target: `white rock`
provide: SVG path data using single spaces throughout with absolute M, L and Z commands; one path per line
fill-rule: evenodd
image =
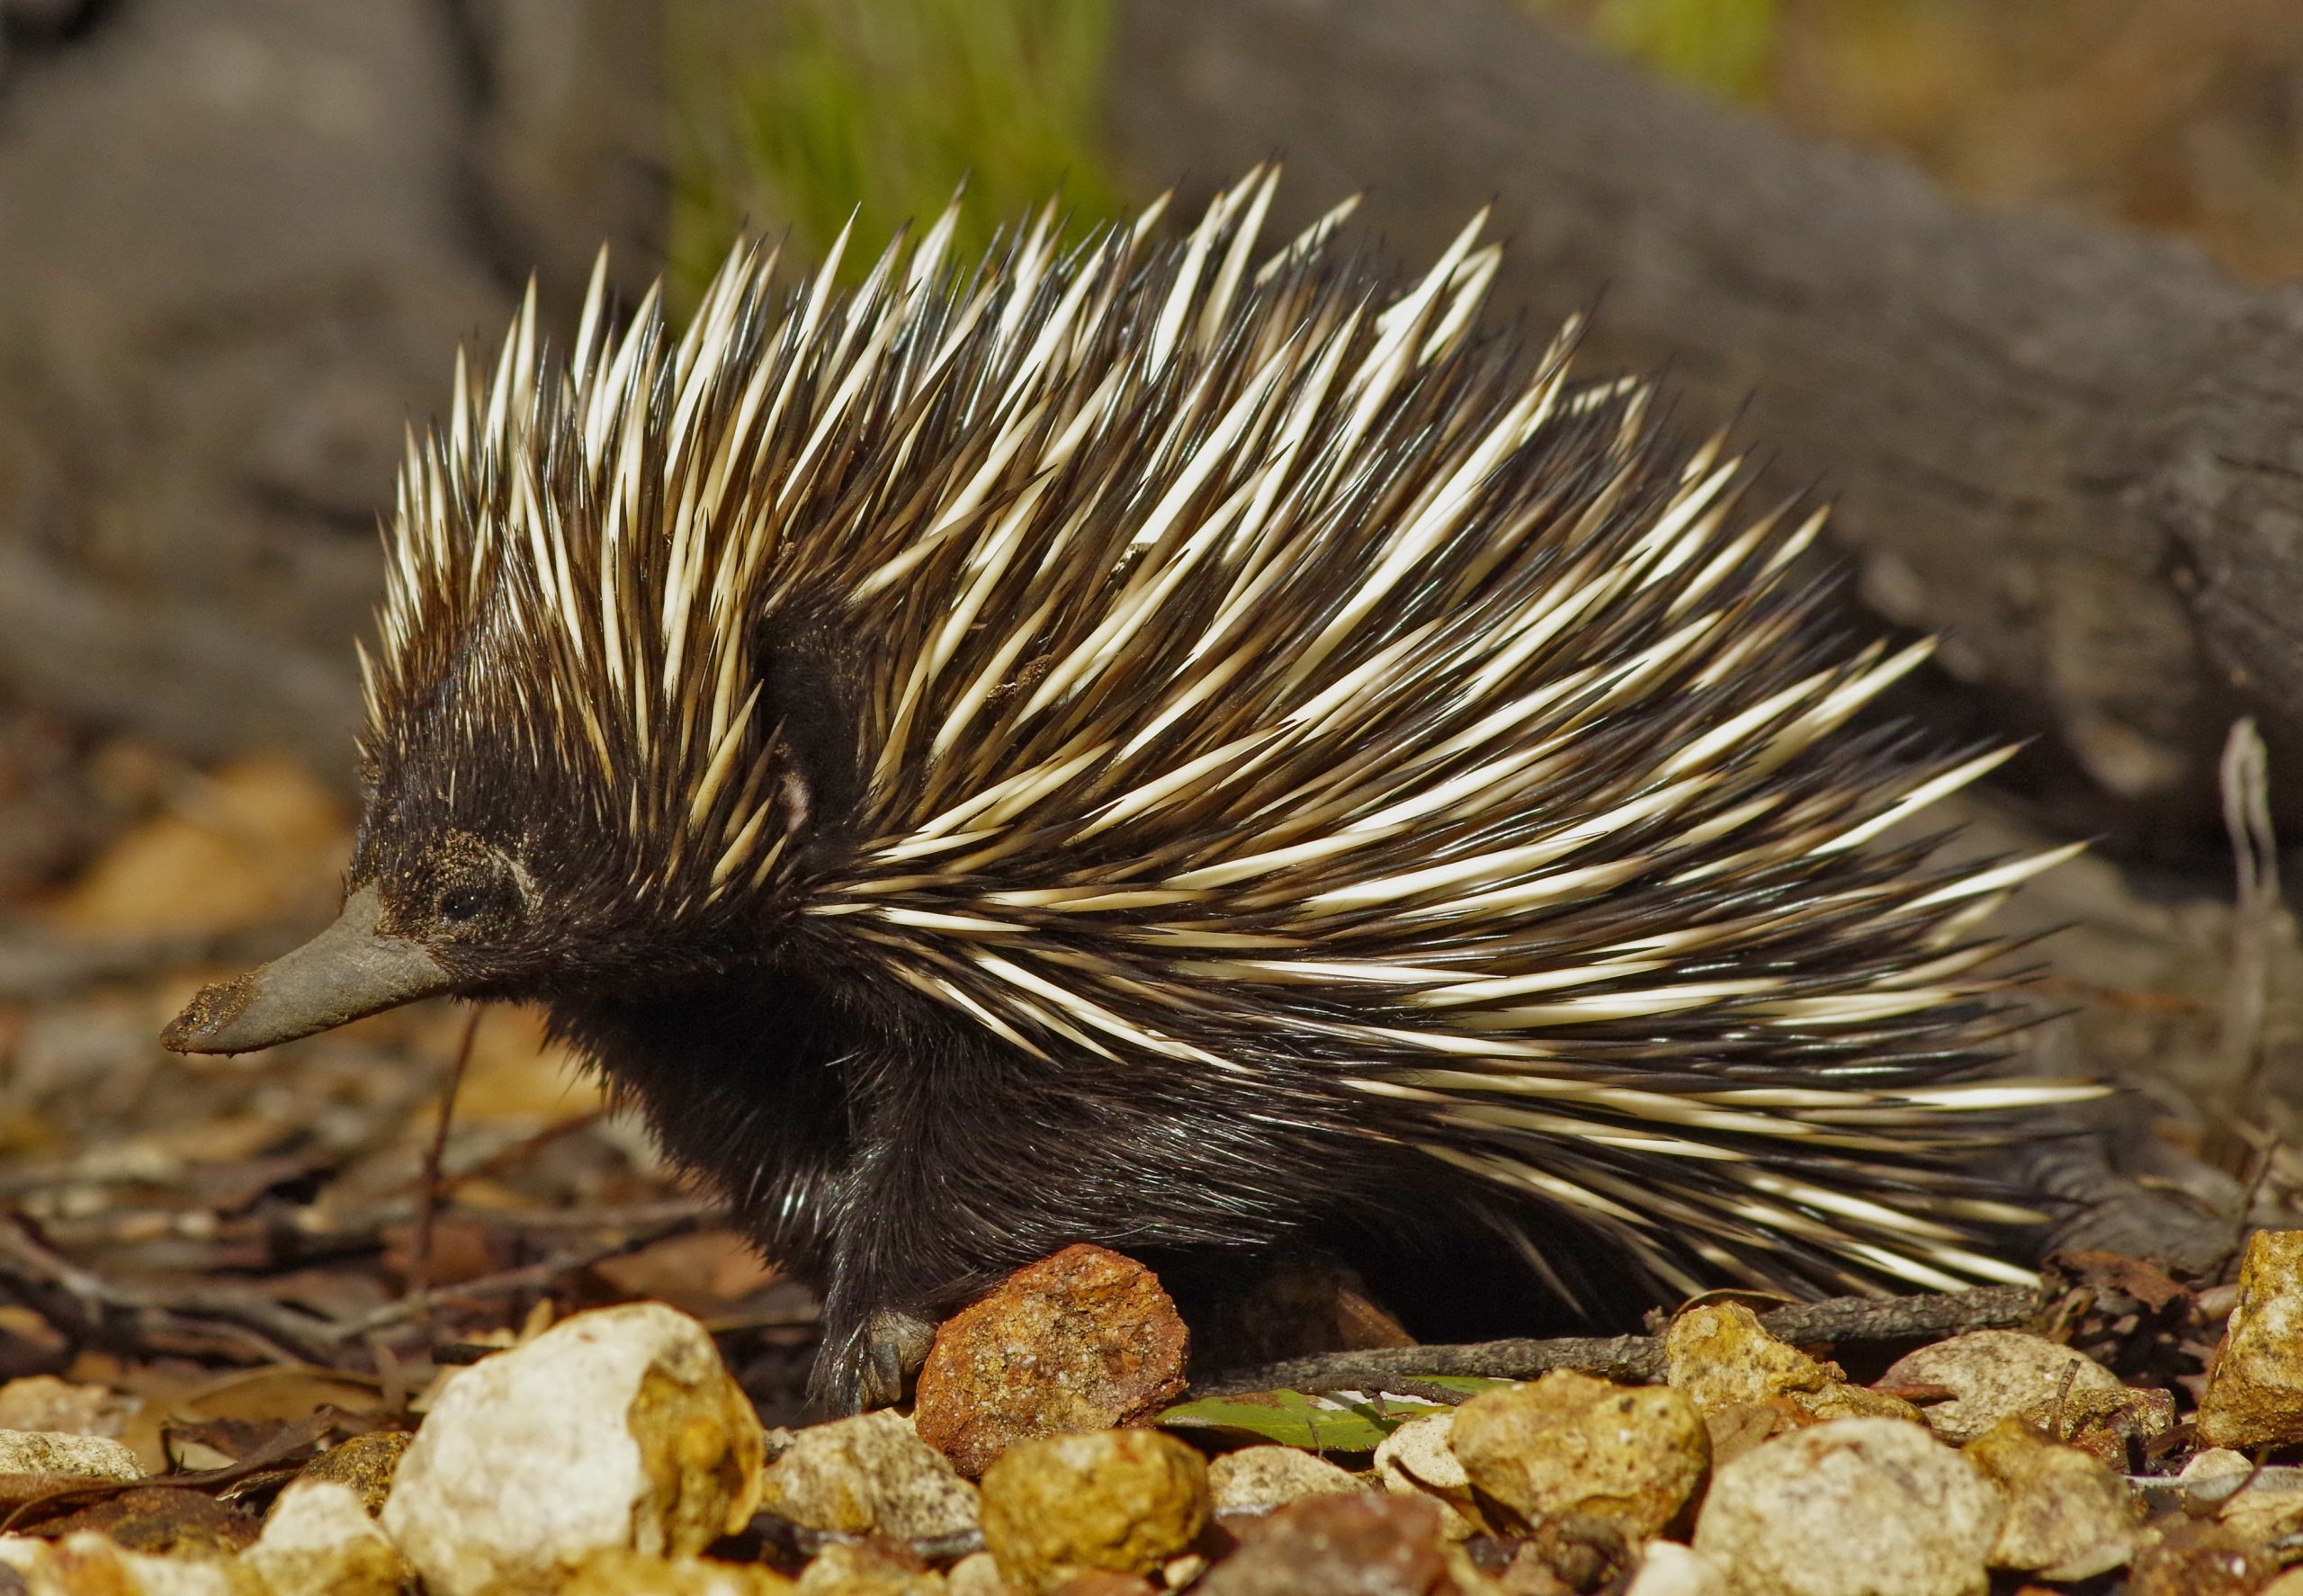
M 2247 1475 L 2254 1471 L 2254 1464 L 2244 1454 L 2234 1449 L 2215 1448 L 2203 1449 L 2196 1453 L 2185 1463 L 2176 1478 L 2185 1481 L 2198 1481 L 2234 1475 Z
M 76 1533 L 56 1544 L 18 1537 L 0 1537 L 0 1566 L 14 1573 L 30 1596 L 270 1596 L 255 1574 L 235 1559 L 159 1556 L 127 1551 L 100 1534 Z
M 49 1431 L 0 1430 L 0 1473 L 53 1474 L 127 1482 L 145 1478 L 145 1472 L 132 1449 L 119 1440 L 99 1436 Z
M 1623 1596 L 1724 1596 L 1728 1588 L 1720 1571 L 1699 1553 L 1682 1544 L 1657 1539 L 1645 1545 L 1642 1563 Z
M 796 1432 L 766 1472 L 760 1505 L 800 1525 L 847 1534 L 874 1534 L 906 1540 L 961 1533 L 979 1526 L 978 1488 L 960 1476 L 947 1457 L 919 1438 L 909 1418 L 884 1410 L 816 1425 Z
M 2022 1420 L 2007 1420 L 1967 1446 L 1965 1455 L 1999 1491 L 2007 1510 L 1988 1560 L 1993 1567 L 2034 1573 L 2056 1583 L 2087 1580 L 2126 1564 L 2133 1555 L 2143 1514 L 2126 1480 L 2092 1456 L 2075 1448 L 2051 1443 Z
M 1272 1508 L 1311 1495 L 1355 1492 L 1367 1488 L 1362 1481 L 1340 1466 L 1311 1453 L 1284 1445 L 1251 1446 L 1212 1459 L 1209 1467 L 1209 1480 L 1214 1506 L 1217 1511 Z
M 241 1561 L 258 1574 L 274 1596 L 392 1596 L 411 1578 L 408 1563 L 347 1485 L 327 1481 L 296 1481 L 286 1487 L 272 1510 L 255 1543 L 242 1554 Z
M 1447 1443 L 1456 1415 L 1453 1409 L 1412 1419 L 1399 1426 L 1379 1445 L 1374 1456 L 1375 1472 L 1384 1488 L 1394 1491 L 1417 1492 L 1438 1498 L 1442 1502 L 1444 1536 L 1450 1540 L 1465 1539 L 1481 1529 L 1460 1508 L 1472 1501 L 1468 1475 Z
M 474 1596 L 490 1583 L 547 1583 L 590 1553 L 616 1546 L 666 1557 L 691 1555 L 748 1521 L 759 1496 L 763 1440 L 757 1417 L 700 1324 L 662 1304 L 636 1304 L 576 1315 L 525 1344 L 471 1366 L 444 1390 L 399 1466 L 381 1517 L 385 1531 L 416 1566 L 433 1596 Z
M 2108 1368 L 2067 1347 L 2014 1331 L 1982 1331 L 1958 1336 L 1915 1350 L 1891 1366 L 1879 1383 L 1891 1385 L 1941 1385 L 1955 1393 L 1954 1400 L 1925 1404 L 1921 1408 L 1927 1425 L 1938 1435 L 1955 1445 L 1965 1444 L 2006 1419 L 2056 1402 L 2058 1397 L 2124 1396 L 2127 1388 Z
M 1738 1596 L 1980 1596 L 1989 1588 L 1985 1562 L 2003 1516 L 2001 1500 L 1975 1467 L 1922 1428 L 1890 1419 L 1848 1419 L 1831 1421 L 1770 1440 L 1722 1466 L 1711 1485 L 1697 1525 L 1693 1548 L 1727 1575 L 1727 1590 Z
M 0 1385 L 0 1429 L 118 1437 L 142 1404 L 139 1399 L 121 1395 L 101 1385 L 69 1383 L 49 1374 L 20 1377 Z

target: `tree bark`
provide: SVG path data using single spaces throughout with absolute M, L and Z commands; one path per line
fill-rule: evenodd
M 2184 247 L 2046 213 L 1987 213 L 1958 204 L 1897 160 L 1821 143 L 1573 48 L 1505 0 L 1125 0 L 1108 106 L 1115 146 L 1136 182 L 1210 184 L 1276 153 L 1287 162 L 1284 221 L 1304 221 L 1349 192 L 1367 193 L 1358 220 L 1408 259 L 1427 258 L 1485 203 L 1508 249 L 1496 301 L 1546 324 L 1592 309 L 1586 367 L 1663 371 L 1685 426 L 1728 425 L 1766 453 L 1768 480 L 1834 498 L 1836 536 L 1858 557 L 1861 599 L 1893 623 L 1945 635 L 1942 666 L 1976 690 L 1995 729 L 2044 735 L 2021 769 L 2065 824 L 2110 829 L 2143 845 L 2222 847 L 2213 803 L 2214 756 L 2231 716 L 2254 710 L 2290 758 L 2303 746 L 2303 291 L 2251 291 Z

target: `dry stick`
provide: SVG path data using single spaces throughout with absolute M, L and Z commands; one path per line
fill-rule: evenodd
M 0 1220 L 0 1278 L 26 1296 L 46 1318 L 77 1328 L 85 1339 L 136 1351 L 142 1331 L 153 1325 L 235 1339 L 267 1362 L 325 1362 L 333 1335 L 330 1322 L 254 1292 L 218 1285 L 144 1290 L 87 1271 L 43 1245 L 17 1219 Z M 137 1328 L 134 1335 L 122 1334 L 111 1321 L 122 1318 Z
M 442 1196 L 442 1169 L 457 1098 L 473 1047 L 482 1010 L 474 1003 L 467 1019 L 443 1090 L 435 1130 L 424 1159 L 407 1296 L 417 1301 L 427 1300 L 430 1293 L 435 1224 Z
M 2267 1151 L 2249 1128 L 2260 1121 L 2254 1112 L 2264 1057 L 2263 1030 L 2268 999 L 2271 946 L 2281 903 L 2276 838 L 2269 811 L 2267 753 L 2252 717 L 2243 717 L 2231 727 L 2220 764 L 2223 811 L 2236 865 L 2236 895 L 2232 923 L 2231 961 L 2225 986 L 2218 1051 L 2223 1079 L 2222 1099 L 2212 1116 L 2201 1150 L 2205 1161 L 2245 1182 L 2260 1159 L 2267 1166 Z
M 479 1301 L 551 1285 L 562 1276 L 637 1251 L 655 1242 L 695 1228 L 710 1210 L 701 1208 L 678 1214 L 609 1242 L 586 1248 L 568 1250 L 541 1261 L 457 1284 L 410 1294 L 356 1319 L 335 1323 L 334 1332 L 345 1340 L 369 1337 L 410 1321 L 425 1318 L 436 1307 L 449 1302 Z
M 1327 1354 L 1223 1373 L 1193 1385 L 1194 1398 L 1278 1389 L 1309 1391 L 1396 1389 L 1393 1380 L 1453 1376 L 1524 1379 L 1564 1367 L 1630 1382 L 1653 1383 L 1666 1371 L 1662 1337 L 1632 1335 L 1611 1338 L 1515 1339 L 1465 1345 L 1398 1347 Z M 2040 1309 L 2040 1293 L 2029 1287 L 2007 1286 L 1891 1298 L 1850 1297 L 1785 1306 L 1760 1315 L 1761 1323 L 1772 1335 L 1794 1343 L 1907 1340 L 2025 1323 Z

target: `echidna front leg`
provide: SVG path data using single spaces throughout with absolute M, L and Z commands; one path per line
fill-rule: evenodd
M 826 1192 L 823 1340 L 810 1391 L 819 1410 L 839 1413 L 900 1400 L 904 1377 L 917 1371 L 936 1323 L 1014 1269 L 1083 1241 L 1130 1251 L 1238 1252 L 1291 1234 L 1312 1205 L 1331 1207 L 1341 1199 L 1329 1134 L 1343 1130 L 1268 1080 L 1233 1100 L 1213 1071 L 1113 1067 L 1107 1060 L 1031 1057 L 968 1036 L 924 1027 L 887 1038 L 847 1063 L 849 1154 Z M 1301 1113 L 1282 1135 L 1274 1105 Z

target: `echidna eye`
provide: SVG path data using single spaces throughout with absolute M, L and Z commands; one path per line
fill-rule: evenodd
M 437 901 L 436 911 L 442 920 L 459 923 L 470 921 L 484 912 L 489 906 L 489 895 L 475 887 L 455 887 L 444 892 Z

